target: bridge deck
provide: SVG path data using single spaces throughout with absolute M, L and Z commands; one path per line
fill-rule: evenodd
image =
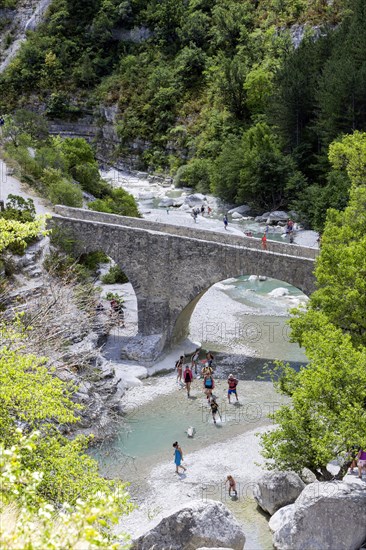
M 273 253 L 277 255 L 283 255 L 313 260 L 320 254 L 318 249 L 273 241 L 267 241 L 267 250 L 262 250 L 262 246 L 261 239 L 252 237 L 232 235 L 198 228 L 191 228 L 151 221 L 141 218 L 135 218 L 103 213 L 90 210 L 69 207 L 57 205 L 54 209 L 57 214 L 62 217 L 72 219 L 88 222 L 116 225 L 178 236 L 196 240 L 203 240 L 248 249 L 253 249 L 263 251 L 263 253 Z

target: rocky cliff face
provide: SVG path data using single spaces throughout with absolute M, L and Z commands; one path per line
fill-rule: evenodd
M 41 22 L 46 11 L 52 0 L 20 0 L 17 4 L 16 9 L 4 9 L 0 10 L 0 73 L 4 70 L 15 56 L 22 42 L 25 40 L 27 31 L 34 31 Z
M 73 425 L 71 429 L 86 435 L 93 433 L 96 441 L 103 439 L 113 434 L 122 413 L 121 400 L 126 387 L 121 377 L 116 376 L 113 364 L 103 358 L 101 347 L 111 329 L 112 321 L 107 311 L 96 307 L 98 300 L 98 294 L 92 286 L 74 284 L 75 280 L 67 276 L 60 277 L 59 269 L 50 267 L 50 247 L 48 239 L 43 238 L 29 247 L 23 256 L 10 255 L 5 259 L 6 271 L 11 273 L 11 284 L 1 297 L 6 308 L 5 316 L 10 321 L 18 311 L 24 312 L 32 327 L 26 342 L 27 350 L 48 358 L 48 367 L 55 370 L 55 375 L 64 381 L 71 382 L 76 388 L 74 399 L 83 405 L 78 425 Z M 44 260 L 48 268 L 44 269 Z

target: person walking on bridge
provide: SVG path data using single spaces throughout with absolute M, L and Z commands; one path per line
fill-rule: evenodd
M 265 233 L 264 232 L 264 236 L 263 234 L 261 241 L 262 241 L 262 248 L 263 250 L 267 250 L 267 237 Z

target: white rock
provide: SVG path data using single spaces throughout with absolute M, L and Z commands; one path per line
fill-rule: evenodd
M 153 200 L 155 196 L 154 193 L 150 193 L 148 192 L 146 193 L 139 193 L 138 195 L 138 199 L 141 200 Z
M 155 527 L 134 541 L 131 550 L 194 550 L 201 547 L 228 547 L 234 550 L 243 550 L 245 541 L 244 532 L 232 514 L 221 502 L 196 500 L 168 516 L 164 517 Z
M 289 291 L 287 288 L 279 287 L 275 289 L 268 293 L 269 296 L 277 298 L 289 295 Z
M 247 214 L 249 213 L 251 209 L 250 206 L 244 204 L 244 205 L 239 206 L 232 209 L 228 211 L 228 214 L 233 214 L 237 213 L 241 215 Z
M 239 219 L 237 220 L 241 219 L 239 220 L 243 219 L 243 217 L 240 213 L 236 212 L 235 211 L 232 215 L 233 220 L 234 219 Z
M 250 275 L 248 279 L 248 281 L 256 281 L 258 280 L 258 276 L 256 275 Z
M 261 281 L 262 282 L 267 280 L 267 277 L 265 276 L 259 276 L 259 281 Z
M 278 510 L 284 506 L 291 504 L 295 501 L 305 487 L 304 483 L 298 475 L 294 472 L 289 471 L 285 472 L 279 471 L 275 471 L 271 472 L 266 472 L 259 478 L 254 487 L 253 491 L 253 495 L 259 506 L 265 511 L 272 515 Z
M 292 518 L 293 512 L 294 504 L 290 504 L 281 508 L 274 513 L 271 517 L 268 524 L 272 532 L 274 532 L 278 530 Z
M 191 211 L 191 207 L 186 204 L 183 204 L 183 205 L 179 207 L 179 210 L 187 212 L 190 212 Z
M 166 197 L 159 202 L 158 206 L 161 207 L 170 207 L 174 205 L 174 200 L 172 198 Z
M 290 217 L 288 213 L 284 211 L 274 211 L 270 213 L 268 217 L 271 222 L 278 221 L 287 221 L 289 218 Z
M 290 510 L 282 515 L 278 521 L 279 527 L 273 535 L 273 543 L 276 548 L 282 550 L 309 550 L 358 550 L 366 539 L 366 485 L 362 483 L 347 484 L 342 482 L 335 481 L 331 482 L 313 483 L 306 486 Z M 272 525 L 276 525 L 276 519 Z
M 185 197 L 185 204 L 186 204 L 192 207 L 202 205 L 203 202 L 207 201 L 207 199 L 205 195 L 198 193 L 194 194 L 192 194 Z

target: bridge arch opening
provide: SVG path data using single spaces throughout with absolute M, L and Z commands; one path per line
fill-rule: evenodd
M 233 371 L 242 376 L 241 364 L 246 371 L 250 379 L 262 373 L 264 364 L 275 359 L 288 361 L 295 367 L 307 361 L 304 351 L 296 344 L 290 342 L 290 329 L 286 322 L 290 317 L 289 310 L 306 304 L 308 298 L 302 291 L 283 281 L 266 277 L 244 275 L 239 277 L 227 279 L 214 284 L 196 296 L 179 315 L 173 333 L 172 344 L 176 345 L 186 337 L 202 344 L 202 358 L 208 349 L 221 358 L 219 364 L 224 366 L 223 375 Z M 225 373 L 225 364 L 229 372 Z

